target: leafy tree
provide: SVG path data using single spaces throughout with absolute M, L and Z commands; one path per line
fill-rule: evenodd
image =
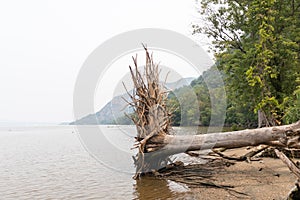
M 169 94 L 168 101 L 168 105 L 172 108 L 177 108 L 173 113 L 172 119 L 173 125 L 184 125 L 182 126 L 199 125 L 206 126 L 211 125 L 209 124 L 219 126 L 223 119 L 218 116 L 222 116 L 223 112 L 222 107 L 224 107 L 221 101 L 216 103 L 214 109 L 212 109 L 212 99 L 224 99 L 222 92 L 223 84 L 217 81 L 221 80 L 215 77 L 218 76 L 216 67 L 214 66 L 208 70 L 204 72 L 201 76 L 191 82 L 190 86 L 185 86 L 178 89 Z M 208 90 L 207 84 L 211 87 Z M 191 98 L 194 96 L 195 98 Z
M 250 113 L 257 113 L 259 110 L 265 114 L 266 118 L 266 125 L 273 125 L 295 121 L 299 109 L 300 62 L 299 58 L 300 42 L 300 0 L 201 0 L 200 12 L 206 25 L 194 25 L 194 33 L 204 33 L 213 39 L 213 48 L 217 62 L 217 66 L 224 74 L 229 102 L 227 120 L 234 121 L 249 126 L 255 124 L 256 117 Z

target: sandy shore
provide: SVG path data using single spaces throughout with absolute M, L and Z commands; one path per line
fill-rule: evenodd
M 276 200 L 280 200 L 284 199 L 293 187 L 296 180 L 296 176 L 290 172 L 288 168 L 284 165 L 280 159 L 267 158 L 263 158 L 259 161 L 252 161 L 251 163 L 243 162 L 234 162 L 234 165 L 226 166 L 219 168 L 213 169 L 213 174 L 210 180 L 217 185 L 231 186 L 227 188 L 202 187 L 194 187 L 181 198 L 184 199 L 235 199 L 253 199 Z M 244 149 L 238 149 L 234 150 L 226 151 L 226 155 L 241 155 L 248 151 Z

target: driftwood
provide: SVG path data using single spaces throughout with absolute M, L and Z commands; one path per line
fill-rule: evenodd
M 192 151 L 219 148 L 224 148 L 228 149 L 252 146 L 265 145 L 262 149 L 258 148 L 257 151 L 236 159 L 237 160 L 246 160 L 253 155 L 269 146 L 275 147 L 300 149 L 300 121 L 293 124 L 287 125 L 245 130 L 231 132 L 213 133 L 198 135 L 185 135 L 176 136 L 171 127 L 171 112 L 166 105 L 167 97 L 167 92 L 161 83 L 159 78 L 160 72 L 157 64 L 153 63 L 153 57 L 149 53 L 145 46 L 146 56 L 146 63 L 143 72 L 139 71 L 137 61 L 137 57 L 133 58 L 134 64 L 134 68 L 130 67 L 131 74 L 134 85 L 133 93 L 128 93 L 132 101 L 128 103 L 134 108 L 134 114 L 130 116 L 136 127 L 137 130 L 136 143 L 133 148 L 138 148 L 137 156 L 133 157 L 136 167 L 136 174 L 134 178 L 138 177 L 142 174 L 148 172 L 154 172 L 167 166 L 171 161 L 169 156 L 180 153 L 188 153 Z
M 287 200 L 300 199 L 300 189 L 299 185 L 300 177 L 300 170 L 298 166 L 290 159 L 283 153 L 276 149 L 275 148 L 275 152 L 278 157 L 285 163 L 292 173 L 293 172 L 295 174 L 298 180 L 297 181 L 295 184 L 295 187 L 290 191 L 288 195 Z
M 220 152 L 219 150 L 213 149 L 213 152 L 223 158 L 230 160 L 242 161 L 246 161 L 250 163 L 252 159 L 252 157 L 265 150 L 270 147 L 267 145 L 260 145 L 258 146 L 251 151 L 247 153 L 244 155 L 237 157 L 227 156 Z
M 280 159 L 287 165 L 290 170 L 291 171 L 296 175 L 299 180 L 300 180 L 300 170 L 293 161 L 289 159 L 286 155 L 279 151 L 280 150 L 275 149 L 275 152 Z

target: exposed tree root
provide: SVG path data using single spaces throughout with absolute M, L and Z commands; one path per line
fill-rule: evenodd
M 166 166 L 169 160 L 169 155 L 160 155 L 156 156 L 148 154 L 148 152 L 155 151 L 162 147 L 162 145 L 150 146 L 157 141 L 155 138 L 164 138 L 165 136 L 170 134 L 171 127 L 170 116 L 171 114 L 166 105 L 167 93 L 163 86 L 161 85 L 159 77 L 160 73 L 158 65 L 153 62 L 153 57 L 149 53 L 146 47 L 144 47 L 146 54 L 146 63 L 144 69 L 144 75 L 138 70 L 137 57 L 133 58 L 134 65 L 134 69 L 130 68 L 131 75 L 134 85 L 133 93 L 131 94 L 127 91 L 128 95 L 132 98 L 129 104 L 133 107 L 135 114 L 131 118 L 135 125 L 136 125 L 137 131 L 136 143 L 134 147 L 138 148 L 139 152 L 134 159 L 136 167 L 136 172 L 135 179 L 142 173 L 148 172 L 154 169 L 158 169 Z
M 184 184 L 191 188 L 206 187 L 221 189 L 225 190 L 233 196 L 241 198 L 247 197 L 249 196 L 245 193 L 234 190 L 234 186 L 230 185 L 218 184 L 214 181 L 214 177 L 217 171 L 222 170 L 225 166 L 229 166 L 235 164 L 222 159 L 215 159 L 217 160 L 212 160 L 207 163 L 203 164 L 190 165 L 184 166 L 182 162 L 176 162 L 165 167 L 164 168 L 154 172 L 151 174 L 157 177 L 163 178 Z

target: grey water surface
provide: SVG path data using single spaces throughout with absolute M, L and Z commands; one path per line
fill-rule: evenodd
M 179 199 L 192 197 L 189 189 L 184 185 L 170 181 L 147 178 L 136 181 L 132 179 L 134 169 L 133 162 L 129 157 L 134 154 L 134 150 L 130 150 L 134 141 L 132 135 L 124 134 L 124 131 L 134 133 L 135 129 L 133 126 L 100 126 L 109 136 L 108 140 L 114 145 L 120 146 L 121 149 L 115 148 L 119 151 L 126 151 L 128 157 L 116 161 L 125 163 L 117 166 L 124 166 L 124 172 L 117 170 L 94 158 L 82 144 L 78 133 L 75 126 L 50 126 L 46 127 L 0 127 L 0 199 Z M 116 159 L 113 152 L 110 159 Z M 102 145 L 101 140 L 98 145 Z

